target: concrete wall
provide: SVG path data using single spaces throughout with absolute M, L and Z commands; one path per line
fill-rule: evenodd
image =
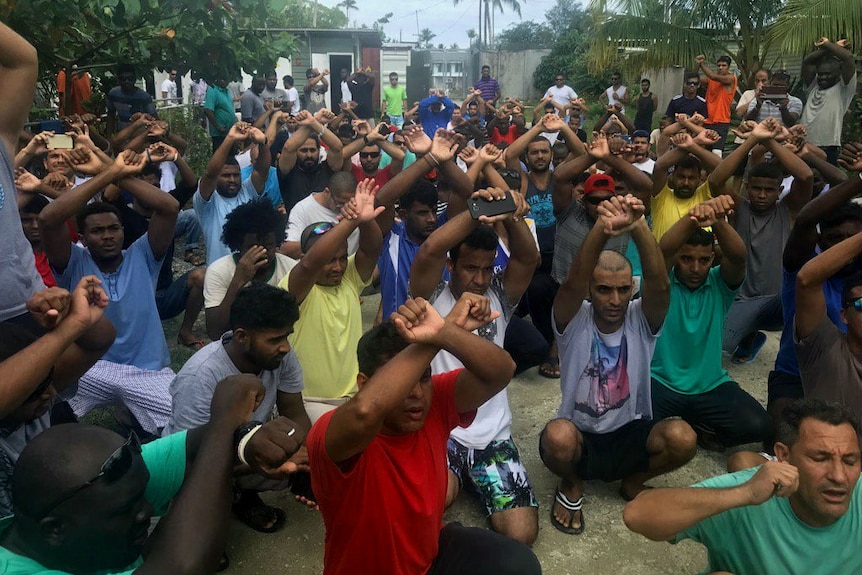
M 531 50 L 511 52 L 493 51 L 480 51 L 476 56 L 471 84 L 479 79 L 481 67 L 487 64 L 491 69 L 491 75 L 499 81 L 502 97 L 512 97 L 520 99 L 532 99 L 539 98 L 542 94 L 533 87 L 533 74 L 544 56 L 549 54 L 550 50 L 537 50 Z
M 682 92 L 684 80 L 685 69 L 681 67 L 671 67 L 660 70 L 647 70 L 638 78 L 627 79 L 626 85 L 631 92 L 633 102 L 640 92 L 640 82 L 641 78 L 649 79 L 651 83 L 651 91 L 657 95 L 658 105 L 653 121 L 653 125 L 657 125 L 658 121 L 664 114 L 671 99 Z M 635 118 L 632 112 L 631 119 Z

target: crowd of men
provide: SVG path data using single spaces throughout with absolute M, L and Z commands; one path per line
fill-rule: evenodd
M 202 174 L 196 174 L 183 157 L 187 143 L 163 120 L 127 65 L 107 96 L 107 122 L 80 113 L 62 117 L 65 134 L 22 132 L 37 80 L 37 53 L 25 40 L 0 23 L 0 255 L 6 263 L 0 285 L 0 454 L 0 571 L 7 573 L 211 573 L 224 567 L 229 514 L 268 534 L 285 527 L 285 512 L 262 501 L 261 492 L 290 489 L 300 502 L 319 510 L 326 529 L 324 573 L 433 574 L 455 573 L 538 574 L 543 570 L 531 547 L 538 537 L 540 505 L 555 529 L 577 536 L 587 527 L 584 480 L 618 481 L 626 526 L 652 540 L 697 540 L 709 549 L 709 570 L 737 573 L 850 573 L 862 571 L 862 559 L 849 542 L 862 537 L 859 426 L 862 405 L 862 144 L 841 141 L 843 117 L 857 88 L 856 66 L 847 42 L 822 39 L 801 64 L 806 102 L 787 94 L 788 74 L 758 70 L 752 90 L 739 94 L 729 58 L 697 58 L 656 131 L 651 133 L 658 100 L 646 78 L 634 97 L 616 73 L 594 107 L 591 136 L 581 127 L 591 110 L 559 73 L 528 121 L 522 101 L 504 97 L 488 66 L 459 106 L 439 90 L 411 106 L 397 74 L 391 73 L 376 116 L 371 69 L 340 70 L 340 83 L 328 81 L 329 70 L 308 69 L 302 97 L 291 78 L 264 72 L 245 91 L 230 89 L 227 77 L 196 77 L 193 92 L 203 108 L 214 152 Z M 540 460 L 560 480 L 553 500 L 538 501 L 515 442 L 507 386 L 515 374 L 537 367 L 542 376 L 561 380 L 561 405 L 538 434 Z M 648 480 L 688 464 L 700 447 L 717 451 L 753 443 L 760 450 L 735 452 L 728 460 L 729 473 L 686 488 L 650 488 Z M 771 331 L 783 329 L 764 407 L 722 368 L 723 354 L 736 364 L 754 361 Z M 479 496 L 491 529 L 443 523 L 443 512 L 464 489 Z M 178 341 L 195 352 L 175 374 L 161 320 L 183 315 Z M 126 434 L 77 422 L 93 409 L 114 406 Z M 378 288 L 382 298 L 375 326 L 363 333 L 360 295 Z M 174 278 L 173 260 L 178 239 L 192 270 Z M 177 99 L 175 70 L 161 87 L 163 100 Z M 194 330 L 202 309 L 206 335 Z

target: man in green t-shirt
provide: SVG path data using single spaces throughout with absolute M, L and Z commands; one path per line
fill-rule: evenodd
M 777 461 L 768 461 L 759 467 L 712 478 L 687 488 L 655 489 L 644 491 L 625 507 L 623 517 L 628 528 L 653 540 L 676 542 L 689 539 L 702 543 L 708 550 L 709 571 L 731 572 L 737 575 L 771 574 L 796 575 L 862 573 L 862 556 L 855 544 L 862 536 L 862 492 L 855 490 L 860 474 L 860 450 L 854 418 L 844 406 L 815 399 L 794 401 L 783 413 L 775 450 Z
M 11 483 L 14 514 L 0 521 L 0 573 L 30 574 L 96 573 L 196 575 L 214 573 L 225 545 L 231 497 L 230 477 L 238 461 L 273 479 L 298 468 L 297 461 L 288 461 L 303 441 L 303 431 L 283 417 L 264 425 L 245 424 L 265 393 L 259 378 L 247 374 L 226 378 L 216 389 L 211 405 L 212 417 L 207 425 L 160 439 L 142 447 L 134 433 L 127 440 L 107 429 L 83 424 L 68 424 L 49 428 L 29 442 L 16 463 Z M 148 535 L 152 515 L 165 514 L 152 536 Z M 145 558 L 140 557 L 145 545 L 148 550 Z
M 733 381 L 722 366 L 722 340 L 726 314 L 745 278 L 746 266 L 746 247 L 740 236 L 726 220 L 734 205 L 730 196 L 719 196 L 694 206 L 662 236 L 660 244 L 671 279 L 671 302 L 661 336 L 657 342 L 651 365 L 653 413 L 656 420 L 674 416 L 680 416 L 698 432 L 699 444 L 720 451 L 729 446 L 764 441 L 771 431 L 770 418 L 760 403 Z M 713 267 L 715 239 L 723 254 L 721 265 Z
M 391 72 L 389 76 L 390 85 L 383 87 L 382 102 L 381 108 L 383 111 L 383 116 L 388 116 L 390 124 L 397 126 L 400 129 L 403 125 L 404 119 L 403 117 L 404 111 L 407 107 L 407 95 L 405 87 L 398 84 L 399 77 L 396 72 Z

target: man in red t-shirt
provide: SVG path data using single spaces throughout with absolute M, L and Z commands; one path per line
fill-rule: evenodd
M 696 58 L 697 65 L 706 77 L 700 81 L 706 83 L 706 99 L 708 114 L 705 124 L 707 128 L 715 130 L 720 136 L 720 140 L 713 144 L 712 149 L 723 150 L 725 142 L 729 129 L 731 117 L 731 106 L 737 89 L 737 77 L 730 72 L 731 57 L 724 55 L 720 56 L 716 62 L 717 71 L 713 71 L 706 64 L 705 56 L 699 54 Z
M 350 171 L 359 182 L 369 178 L 374 180 L 376 185 L 382 187 L 402 170 L 405 153 L 404 149 L 388 140 L 391 132 L 388 124 L 380 124 L 372 129 L 367 121 L 353 121 L 356 138 L 344 147 L 342 152 L 344 160 L 343 171 Z M 391 157 L 391 162 L 383 169 L 379 168 L 383 151 Z M 359 164 L 353 163 L 353 156 L 359 153 Z
M 453 524 L 441 527 L 447 484 L 446 445 L 451 429 L 471 424 L 477 408 L 505 387 L 514 373 L 515 365 L 507 351 L 470 332 L 497 317 L 486 297 L 466 292 L 444 320 L 424 299 L 408 300 L 385 322 L 365 334 L 358 344 L 359 373 L 357 380 L 359 391 L 350 401 L 319 419 L 311 429 L 307 442 L 313 489 L 326 525 L 324 575 L 365 573 L 379 575 L 438 575 L 450 573 L 539 575 L 542 569 L 529 547 L 492 531 Z M 430 362 L 441 348 L 453 354 L 465 365 L 463 369 L 431 377 Z

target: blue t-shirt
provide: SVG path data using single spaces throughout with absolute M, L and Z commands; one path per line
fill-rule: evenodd
M 186 464 L 186 432 L 182 432 L 142 445 L 142 457 L 150 475 L 144 496 L 153 507 L 155 517 L 167 513 L 170 502 L 180 490 L 185 476 Z M 36 561 L 26 556 L 22 556 L 0 547 L 0 573 L 11 575 L 64 575 L 65 572 L 46 568 Z M 105 575 L 112 573 L 118 575 L 132 575 L 143 563 L 143 559 L 139 557 L 134 563 L 124 568 L 108 572 L 101 572 Z M 0 520 L 0 533 L 6 530 L 14 519 L 13 515 Z
M 261 195 L 266 196 L 272 204 L 274 209 L 283 203 L 278 182 L 278 171 L 276 167 L 270 166 L 268 176 L 264 186 L 264 190 Z M 241 169 L 241 180 L 244 181 L 251 178 L 254 167 L 253 165 L 247 165 Z
M 108 111 L 116 113 L 118 124 L 120 128 L 126 127 L 130 122 L 131 116 L 137 113 L 146 113 L 152 115 L 156 115 L 156 110 L 151 96 L 146 92 L 136 88 L 134 92 L 130 94 L 124 93 L 118 85 L 109 91 L 106 97 L 106 106 Z
M 420 101 L 418 111 L 423 131 L 432 139 L 438 128 L 445 129 L 450 120 L 455 107 L 454 103 L 447 97 L 442 97 L 436 96 L 430 96 Z M 443 103 L 443 108 L 438 112 L 434 112 L 429 108 L 436 103 Z
M 221 241 L 221 237 L 226 216 L 237 207 L 259 197 L 259 193 L 255 188 L 250 177 L 243 180 L 238 194 L 231 198 L 222 196 L 217 190 L 213 192 L 209 200 L 204 200 L 198 188 L 193 197 L 193 205 L 199 219 L 205 237 L 207 257 L 207 265 L 211 265 L 217 259 L 231 254 L 231 250 Z
M 798 271 L 791 272 L 782 267 L 782 278 L 781 295 L 784 323 L 780 339 L 779 348 L 775 362 L 774 370 L 799 377 L 800 373 L 793 336 L 795 311 L 795 290 Z M 844 283 L 844 278 L 836 276 L 828 279 L 823 285 L 823 291 L 826 302 L 827 314 L 833 324 L 846 333 L 847 327 L 841 319 L 840 313 L 842 306 L 841 300 Z
M 554 246 L 556 231 L 556 218 L 554 214 L 554 210 L 552 196 L 550 188 L 543 190 L 539 189 L 530 181 L 525 195 L 525 199 L 530 206 L 530 217 L 534 219 L 539 247 L 541 253 L 552 253 L 554 250 Z
M 156 260 L 148 240 L 148 234 L 144 234 L 123 251 L 123 261 L 114 273 L 105 273 L 100 270 L 87 249 L 73 244 L 68 264 L 61 274 L 54 268 L 58 286 L 71 291 L 84 276 L 95 275 L 102 281 L 102 286 L 110 301 L 103 314 L 110 319 L 116 330 L 116 337 L 113 344 L 101 359 L 123 365 L 130 365 L 147 370 L 160 370 L 170 365 L 170 357 L 155 300 L 156 285 L 164 257 Z
M 384 237 L 382 250 L 378 260 L 382 305 L 382 317 L 386 320 L 408 297 L 408 289 L 411 266 L 421 246 L 409 239 L 403 222 L 398 221 L 393 224 L 391 231 Z M 437 217 L 438 228 L 446 222 L 445 212 Z

